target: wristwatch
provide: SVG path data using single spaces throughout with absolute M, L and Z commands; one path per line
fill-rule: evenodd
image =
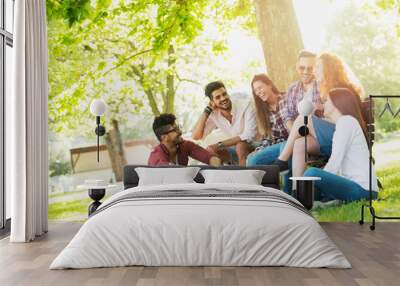
M 206 106 L 205 110 L 204 108 L 204 113 L 208 115 L 210 115 L 212 112 L 213 111 L 211 107 L 210 106 Z
M 223 141 L 222 143 L 221 141 L 217 143 L 218 149 L 224 149 L 225 148 L 225 144 L 224 146 Z

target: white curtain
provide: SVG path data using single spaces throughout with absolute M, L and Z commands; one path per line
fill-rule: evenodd
M 15 4 L 14 41 L 14 72 L 13 76 L 14 92 L 11 99 L 11 115 L 8 121 L 12 145 L 5 147 L 11 152 L 9 156 L 10 160 L 11 214 L 11 231 L 10 242 L 26 242 L 30 241 L 46 232 L 48 228 L 48 166 L 47 109 L 48 87 L 48 74 L 47 69 L 48 63 L 46 13 L 45 6 L 45 0 L 17 0 Z

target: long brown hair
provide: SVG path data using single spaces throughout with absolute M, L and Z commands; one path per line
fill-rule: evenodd
M 368 145 L 367 127 L 362 114 L 361 105 L 361 101 L 359 96 L 349 89 L 345 88 L 335 88 L 330 90 L 328 95 L 332 102 L 335 107 L 344 115 L 349 115 L 355 118 L 358 122 L 363 132 Z
M 360 97 L 364 97 L 364 93 L 362 87 L 351 81 L 345 67 L 343 60 L 338 56 L 334 54 L 325 52 L 319 55 L 318 59 L 321 61 L 323 69 L 323 79 L 320 85 L 320 93 L 323 100 L 327 96 L 330 90 L 334 88 L 346 88 L 350 90 L 355 94 Z
M 265 74 L 258 74 L 253 77 L 251 84 L 252 92 L 254 100 L 256 112 L 256 116 L 258 132 L 261 137 L 265 137 L 271 134 L 271 125 L 269 121 L 269 107 L 267 103 L 263 101 L 256 95 L 254 90 L 253 83 L 257 81 L 260 81 L 271 87 L 272 91 L 277 95 L 281 93 L 277 88 L 270 78 Z

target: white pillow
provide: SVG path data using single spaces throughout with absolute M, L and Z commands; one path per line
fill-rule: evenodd
M 154 168 L 138 167 L 134 169 L 137 173 L 139 178 L 138 186 L 158 185 L 173 184 L 195 183 L 194 179 L 201 168 L 197 167 L 193 167 L 173 168 Z
M 242 184 L 257 185 L 261 185 L 264 176 L 266 172 L 262 170 L 221 170 L 207 169 L 200 172 L 204 178 L 206 183 L 227 183 Z

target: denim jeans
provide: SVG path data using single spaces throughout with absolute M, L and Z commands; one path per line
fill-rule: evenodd
M 278 158 L 286 143 L 286 141 L 284 142 L 278 143 L 264 148 L 258 151 L 252 153 L 248 156 L 246 164 L 247 166 L 262 165 L 270 165 Z M 292 190 L 292 182 L 288 178 L 292 175 L 291 170 L 291 160 L 289 160 L 289 171 L 284 177 L 284 190 L 287 194 L 291 194 Z
M 358 184 L 353 181 L 348 179 L 331 173 L 315 167 L 311 167 L 305 171 L 304 176 L 311 177 L 319 177 L 322 179 L 314 182 L 315 190 L 315 199 L 320 201 L 339 200 L 348 202 L 360 200 L 369 198 L 369 191 L 364 189 Z M 378 193 L 374 191 L 372 193 L 372 198 L 377 199 Z

